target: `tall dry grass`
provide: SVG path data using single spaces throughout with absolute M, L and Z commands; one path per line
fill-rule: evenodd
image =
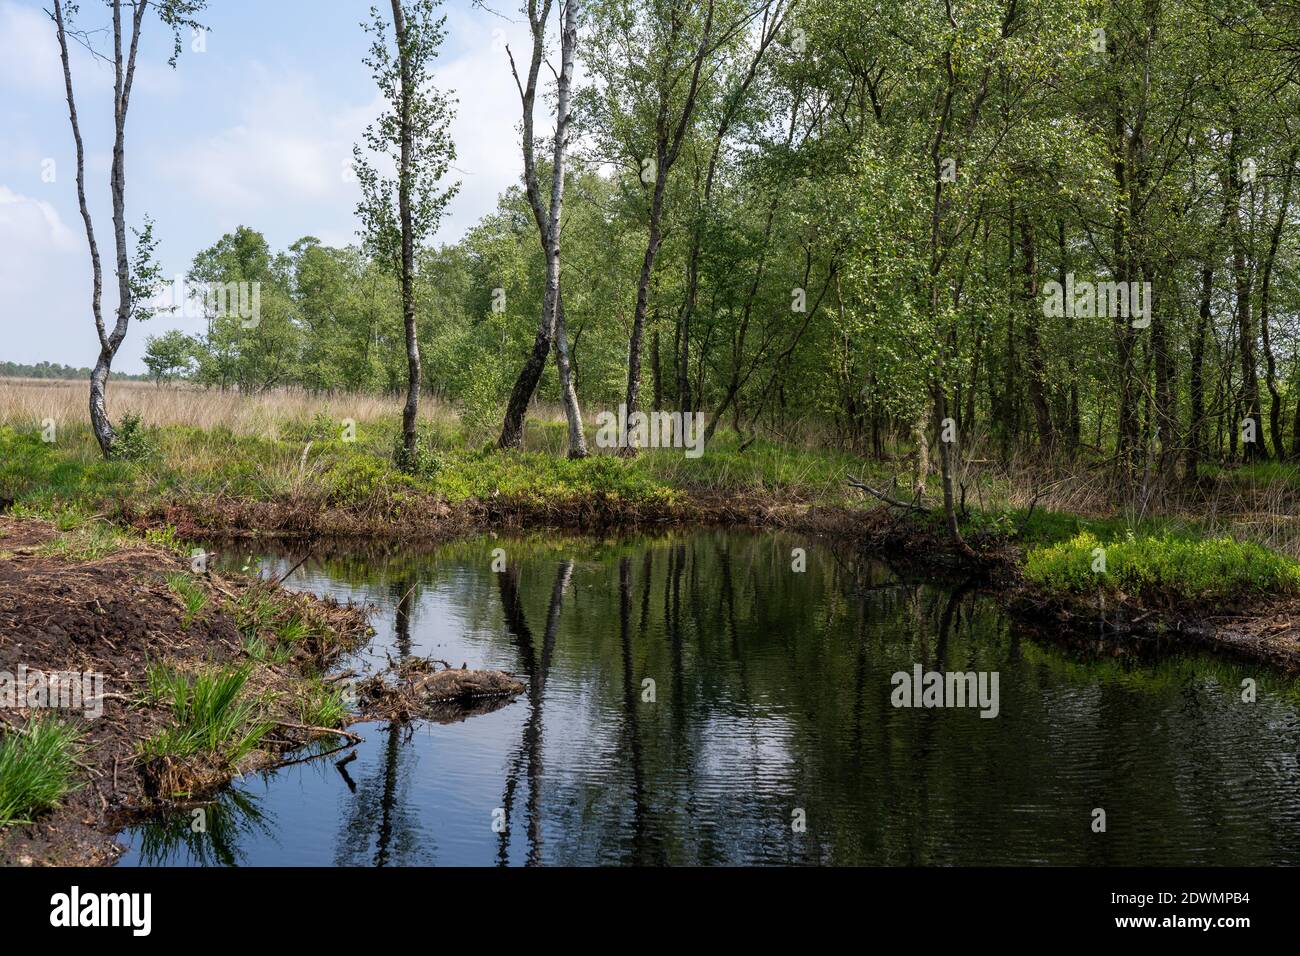
M 207 389 L 183 383 L 163 386 L 134 381 L 111 381 L 108 387 L 108 405 L 112 419 L 118 421 L 127 414 L 137 415 L 146 426 L 185 425 L 207 430 L 223 427 L 238 435 L 276 436 L 277 428 L 285 422 L 310 420 L 320 413 L 334 420 L 352 419 L 360 424 L 400 418 L 403 401 L 401 397 L 358 393 L 316 394 L 292 387 L 251 394 L 230 390 Z M 88 423 L 88 382 L 82 381 L 0 378 L 0 424 L 39 429 L 50 418 L 59 430 Z M 453 421 L 459 417 L 455 407 L 426 397 L 421 404 L 421 418 L 430 421 Z

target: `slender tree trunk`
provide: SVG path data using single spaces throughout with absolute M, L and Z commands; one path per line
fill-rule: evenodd
M 577 0 L 566 0 L 562 5 L 561 48 L 562 65 L 557 80 L 556 125 L 549 210 L 544 209 L 536 172 L 533 111 L 538 77 L 544 52 L 546 23 L 552 4 L 548 0 L 539 7 L 529 7 L 529 17 L 533 43 L 527 83 L 521 85 L 516 71 L 523 112 L 523 151 L 525 187 L 547 263 L 547 278 L 541 316 L 533 347 L 512 389 L 498 442 L 499 448 L 522 448 L 526 413 L 542 375 L 548 354 L 554 345 L 568 427 L 570 458 L 584 458 L 588 454 L 583 433 L 581 415 L 573 380 L 560 292 L 560 263 L 563 193 L 571 110 L 571 93 L 577 34 Z
M 1271 234 L 1269 246 L 1261 272 L 1261 285 L 1259 318 L 1266 368 L 1266 382 L 1270 395 L 1270 413 L 1269 428 L 1275 454 L 1280 461 L 1285 457 L 1281 423 L 1281 412 L 1282 400 L 1277 380 L 1276 360 L 1272 346 L 1270 329 L 1271 283 L 1277 254 L 1284 226 L 1289 215 L 1291 192 L 1295 165 L 1299 151 L 1294 146 L 1288 156 L 1277 220 Z
M 628 372 L 625 398 L 626 412 L 629 418 L 638 410 L 642 370 L 641 349 L 648 303 L 650 281 L 661 240 L 661 222 L 664 189 L 667 181 L 667 171 L 664 167 L 665 148 L 662 139 L 658 148 L 657 171 L 651 205 L 647 243 L 638 280 L 632 331 L 630 335 L 627 366 Z M 628 456 L 636 454 L 636 449 L 629 445 L 620 450 L 621 454 Z
M 676 127 L 671 132 L 668 127 L 669 92 L 666 59 L 660 77 L 653 193 L 650 205 L 646 247 L 638 280 L 632 329 L 629 340 L 625 404 L 628 418 L 636 413 L 639 407 L 642 361 L 641 355 L 651 278 L 662 237 L 661 223 L 668 175 L 678 155 L 694 114 L 703 66 L 709 52 L 713 28 L 714 0 L 708 0 L 701 40 L 693 56 L 691 77 Z M 675 16 L 672 20 L 673 27 L 668 42 L 670 50 L 676 40 L 679 21 Z M 635 455 L 637 450 L 629 445 L 621 449 L 620 454 L 627 456 Z
M 1204 363 L 1205 349 L 1212 304 L 1213 280 L 1214 270 L 1211 258 L 1208 254 L 1201 271 L 1201 288 L 1198 315 L 1191 346 L 1189 391 L 1190 395 L 1190 414 L 1184 479 L 1189 482 L 1196 483 L 1204 446 Z
M 1024 333 L 1029 397 L 1035 415 L 1040 447 L 1049 454 L 1055 445 L 1055 434 L 1046 392 L 1046 374 L 1038 328 L 1038 323 L 1042 316 L 1038 299 L 1038 267 L 1034 227 L 1031 220 L 1026 216 L 1020 220 L 1021 249 L 1023 258 L 1024 282 L 1023 286 L 1026 314 Z
M 102 313 L 102 267 L 85 193 L 85 156 L 73 88 L 62 0 L 54 0 L 54 15 L 65 83 L 65 92 L 76 149 L 78 200 L 91 254 L 93 279 L 92 308 L 100 349 L 91 378 L 88 405 L 92 428 L 104 458 L 110 457 L 115 437 L 106 404 L 106 386 L 114 358 L 126 334 L 134 307 L 125 218 L 125 127 L 141 30 L 147 3 L 138 3 L 133 8 L 129 46 L 124 56 L 121 0 L 112 0 L 114 46 L 114 141 L 110 173 L 110 180 L 118 287 L 118 303 L 115 323 L 111 333 L 106 328 Z
M 571 99 L 577 31 L 578 0 L 564 0 L 561 30 L 561 70 L 557 80 L 557 120 L 553 154 L 552 189 L 546 240 L 547 254 L 547 291 L 553 316 L 551 323 L 555 333 L 555 350 L 563 403 L 565 409 L 569 440 L 568 457 L 572 459 L 586 458 L 588 453 L 583 430 L 581 414 L 571 369 L 560 287 L 562 215 L 571 106 Z
M 403 447 L 408 468 L 414 466 L 417 454 L 417 427 L 421 380 L 421 368 L 414 287 L 414 237 L 411 202 L 413 127 L 411 111 L 412 83 L 410 60 L 411 55 L 404 12 L 400 0 L 391 0 L 401 83 L 399 102 L 400 150 L 398 177 L 398 198 L 401 233 L 401 292 L 407 365 L 407 387 L 402 421 Z
M 1235 162 L 1229 167 L 1229 179 L 1233 205 L 1231 228 L 1233 267 L 1243 380 L 1243 413 L 1254 422 L 1254 441 L 1244 441 L 1243 455 L 1247 461 L 1268 457 L 1263 438 L 1263 427 L 1256 354 L 1257 337 L 1253 320 L 1251 304 L 1251 278 L 1247 263 L 1246 241 L 1241 221 L 1241 201 L 1244 191 L 1238 168 Z M 1240 128 L 1234 127 L 1232 137 L 1234 146 L 1240 136 Z M 1234 422 L 1234 430 L 1242 423 Z
M 579 459 L 588 457 L 589 452 L 586 444 L 580 409 L 577 397 L 575 377 L 572 368 L 563 307 L 562 294 L 557 293 L 557 314 L 555 344 L 556 360 L 568 431 L 568 458 Z

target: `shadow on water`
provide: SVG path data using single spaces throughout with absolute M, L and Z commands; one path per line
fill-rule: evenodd
M 126 865 L 701 864 L 1252 864 L 1300 862 L 1300 711 L 1292 684 L 1199 654 L 1121 655 L 1106 641 L 1046 642 L 1008 621 L 991 597 L 966 582 L 921 579 L 834 543 L 769 534 L 708 531 L 621 541 L 480 538 L 413 553 L 345 551 L 305 563 L 290 585 L 375 604 L 377 636 L 349 665 L 362 672 L 414 655 L 513 671 L 528 682 L 527 698 L 409 725 L 361 725 L 366 740 L 343 758 L 307 762 L 239 783 L 210 805 L 207 832 L 193 832 L 185 808 L 123 831 Z M 997 717 L 982 718 L 977 707 L 894 707 L 894 674 L 925 670 L 999 675 Z M 1241 701 L 1245 679 L 1259 682 L 1258 701 Z M 270 564 L 288 570 L 299 556 L 271 554 Z M 1091 830 L 1096 808 L 1106 810 L 1107 832 Z M 492 550 L 507 550 L 505 571 L 492 570 Z M 806 569 L 791 559 L 795 548 L 806 549 Z

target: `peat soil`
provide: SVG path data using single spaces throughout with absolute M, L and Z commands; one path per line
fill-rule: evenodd
M 129 820 L 164 806 L 194 804 L 237 776 L 301 760 L 304 747 L 322 756 L 361 741 L 344 727 L 314 727 L 299 722 L 305 686 L 318 677 L 328 683 L 350 675 L 328 672 L 338 659 L 370 637 L 367 608 L 281 589 L 277 583 L 206 571 L 195 575 L 186 556 L 143 541 L 126 541 L 105 555 L 87 558 L 57 546 L 62 534 L 48 521 L 0 517 L 0 671 L 16 679 L 20 673 L 102 675 L 101 693 L 76 709 L 60 708 L 55 716 L 79 731 L 77 786 L 53 809 L 37 815 L 33 823 L 0 828 L 0 865 L 98 865 L 112 863 L 122 851 L 113 838 Z M 274 725 L 255 750 L 233 765 L 208 757 L 177 762 L 142 759 L 138 746 L 174 722 L 169 704 L 148 702 L 146 671 L 151 662 L 184 672 L 213 665 L 237 665 L 250 669 L 244 694 L 260 701 L 260 718 Z M 456 722 L 506 705 L 527 688 L 512 675 L 486 670 L 453 670 L 443 662 L 407 660 L 392 675 L 376 674 L 360 685 L 356 709 L 345 718 L 347 726 L 376 720 Z M 252 657 L 247 648 L 251 638 L 274 647 L 277 623 L 297 617 L 301 634 L 274 659 Z M 22 733 L 29 719 L 51 715 L 19 698 L 13 707 L 0 706 L 0 737 Z M 204 592 L 208 600 L 200 612 L 190 613 L 166 580 L 179 571 Z M 272 610 L 254 621 L 240 610 L 263 603 Z
M 183 781 L 192 797 L 214 789 L 240 773 L 269 768 L 331 730 L 298 724 L 294 709 L 306 676 L 323 672 L 333 659 L 369 635 L 366 609 L 281 590 L 271 583 L 207 573 L 192 578 L 208 594 L 208 608 L 191 616 L 167 584 L 166 576 L 191 567 L 180 554 L 143 542 L 129 543 L 108 554 L 83 561 L 53 548 L 61 533 L 48 522 L 0 517 L 0 669 L 14 682 L 20 675 L 68 673 L 102 675 L 102 693 L 96 700 L 80 699 L 78 707 L 47 711 L 46 702 L 14 694 L 13 707 L 0 706 L 0 735 L 20 735 L 30 719 L 54 717 L 79 730 L 77 787 L 31 823 L 0 828 L 0 865 L 98 865 L 112 862 L 121 851 L 112 838 L 130 816 L 170 801 L 176 792 L 159 793 L 159 768 L 139 758 L 139 744 L 172 724 L 172 713 L 167 704 L 148 704 L 143 696 L 148 663 L 161 663 L 184 672 L 206 664 L 238 664 L 251 668 L 245 692 L 265 702 L 263 716 L 275 725 L 255 750 L 234 767 L 215 762 L 166 767 L 168 783 Z M 301 616 L 308 634 L 277 664 L 249 659 L 238 620 L 238 601 L 251 597 L 274 602 L 279 613 Z

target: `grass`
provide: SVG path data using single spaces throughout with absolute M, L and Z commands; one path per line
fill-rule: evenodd
M 292 647 L 286 644 L 267 640 L 259 635 L 245 637 L 242 643 L 243 650 L 250 658 L 260 663 L 283 664 L 289 661 L 292 657 Z
M 1082 532 L 1063 542 L 1031 549 L 1026 556 L 1025 575 L 1031 581 L 1051 591 L 1084 592 L 1099 589 L 1138 595 L 1157 594 L 1191 600 L 1218 599 L 1264 593 L 1300 594 L 1300 563 L 1252 543 L 1226 538 L 1192 538 L 1167 535 L 1158 537 L 1132 535 L 1104 541 L 1090 532 Z
M 565 458 L 566 426 L 556 409 L 528 419 L 524 452 L 499 452 L 482 429 L 463 421 L 452 407 L 429 400 L 422 404 L 419 465 L 410 475 L 394 465 L 399 399 L 361 395 L 314 396 L 291 390 L 249 396 L 183 387 L 161 389 L 142 383 L 114 383 L 114 414 L 139 416 L 141 440 L 157 451 L 137 462 L 103 461 L 82 415 L 84 383 L 0 382 L 0 495 L 16 498 L 15 513 L 46 515 L 70 530 L 68 541 L 50 547 L 70 556 L 98 556 L 116 547 L 112 534 L 86 515 L 119 514 L 169 503 L 226 498 L 339 510 L 374 526 L 398 523 L 409 514 L 430 516 L 429 502 L 456 505 L 491 502 L 540 507 L 596 502 L 655 510 L 696 498 L 790 502 L 826 507 L 871 508 L 877 504 L 844 484 L 851 473 L 881 488 L 907 487 L 909 461 L 871 462 L 833 448 L 758 439 L 745 446 L 724 426 L 698 459 L 673 449 L 645 450 L 632 460 L 594 446 L 594 421 L 588 421 L 593 456 L 577 462 Z M 1045 582 L 1074 582 L 1065 544 L 1086 533 L 1122 549 L 1108 587 L 1154 587 L 1165 581 L 1180 594 L 1213 594 L 1229 587 L 1287 586 L 1288 576 L 1261 557 L 1274 552 L 1300 557 L 1300 530 L 1292 491 L 1300 488 L 1300 469 L 1272 462 L 1231 468 L 1206 467 L 1210 485 L 1160 508 L 1134 506 L 1133 513 L 1109 513 L 1113 497 L 1093 471 L 1079 464 L 1030 515 L 1024 508 L 1044 478 L 1029 462 L 964 470 L 961 479 L 970 493 L 964 531 L 1023 546 L 1034 556 L 1031 571 Z M 301 638 L 297 624 L 282 622 L 274 608 L 254 603 L 236 609 L 247 652 L 257 660 L 276 659 Z M 38 425 L 46 416 L 56 419 L 58 441 L 46 443 Z M 1199 577 L 1202 569 L 1231 569 L 1231 584 Z M 182 550 L 164 528 L 157 542 Z M 1270 550 L 1238 548 L 1236 541 L 1254 541 Z M 930 501 L 937 497 L 937 477 L 931 476 Z M 288 632 L 277 637 L 269 633 L 283 623 Z
M 173 725 L 140 744 L 140 754 L 145 760 L 207 758 L 225 766 L 233 766 L 254 749 L 273 725 L 262 719 L 260 707 L 243 693 L 250 673 L 246 668 L 210 667 L 193 674 L 186 674 L 161 665 L 150 665 L 146 675 L 146 697 L 150 702 L 169 706 Z
M 206 590 L 188 572 L 176 572 L 166 576 L 166 581 L 169 589 L 180 598 L 185 608 L 185 615 L 183 619 L 183 627 L 187 628 L 208 606 L 210 597 Z
M 296 596 L 269 587 L 254 587 L 247 590 L 228 607 L 242 636 L 242 647 L 247 657 L 262 663 L 282 664 L 292 659 L 302 649 L 309 656 L 322 658 L 328 655 L 337 637 L 326 622 L 306 613 Z
M 0 740 L 0 827 L 28 823 L 40 812 L 57 806 L 65 795 L 76 788 L 76 762 L 80 735 L 75 729 L 51 719 L 31 719 L 20 733 L 10 733 Z
M 107 523 L 96 521 L 75 529 L 49 541 L 40 548 L 40 553 L 45 556 L 55 556 L 71 561 L 93 561 L 117 552 L 130 544 L 129 539 L 120 531 Z
M 136 461 L 103 461 L 84 417 L 84 384 L 0 380 L 0 492 L 31 508 L 109 511 L 121 503 L 149 504 L 175 498 L 226 496 L 262 501 L 308 496 L 340 507 L 381 507 L 394 514 L 408 497 L 432 495 L 452 503 L 499 497 L 528 504 L 601 497 L 628 503 L 669 503 L 682 493 L 777 495 L 825 503 L 856 500 L 842 483 L 846 473 L 861 471 L 861 462 L 842 452 L 758 440 L 741 452 L 735 435 L 722 428 L 700 458 L 687 458 L 681 449 L 646 449 L 632 460 L 596 448 L 594 420 L 588 422 L 592 458 L 572 462 L 565 457 L 566 427 L 556 411 L 529 418 L 523 452 L 499 453 L 448 406 L 426 400 L 421 409 L 422 462 L 414 477 L 392 464 L 399 417 L 399 400 L 367 395 L 314 396 L 290 390 L 249 396 L 183 387 L 161 389 L 142 383 L 113 383 L 114 420 L 139 417 L 139 439 L 157 451 Z M 40 424 L 48 418 L 56 422 L 56 442 L 46 442 Z M 354 436 L 344 434 L 344 421 L 354 422 Z
M 342 690 L 327 684 L 319 677 L 307 682 L 302 689 L 302 695 L 298 703 L 298 716 L 301 724 L 312 727 L 335 728 L 344 725 L 349 713 L 348 705 Z

